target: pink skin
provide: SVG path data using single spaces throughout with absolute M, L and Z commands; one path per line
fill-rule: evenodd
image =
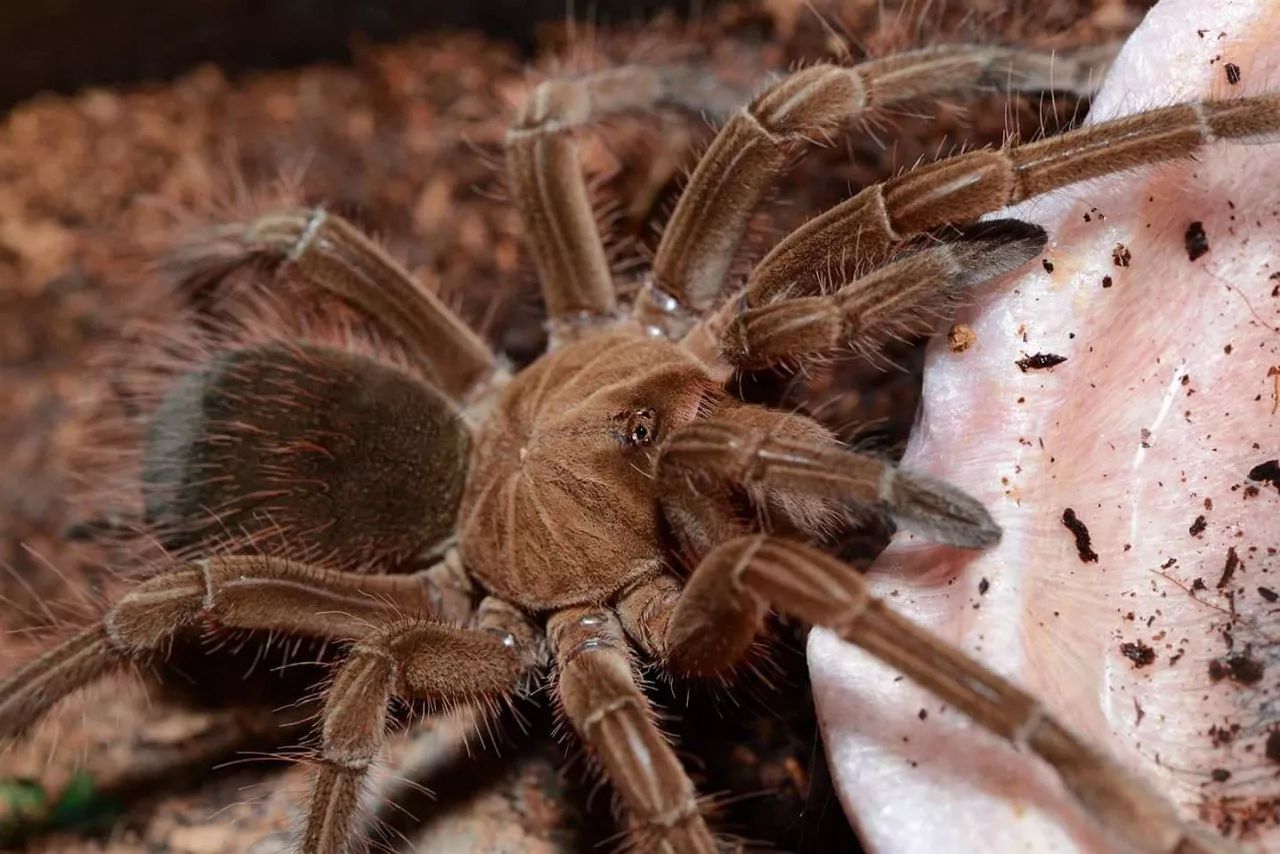
M 893 605 L 1038 695 L 1061 718 L 1144 773 L 1185 811 L 1220 827 L 1228 813 L 1237 820 L 1231 835 L 1252 847 L 1280 849 L 1280 808 L 1258 800 L 1280 797 L 1280 762 L 1264 755 L 1268 733 L 1280 724 L 1280 603 L 1270 603 L 1257 588 L 1280 591 L 1280 488 L 1246 479 L 1252 467 L 1280 455 L 1279 377 L 1267 373 L 1280 363 L 1280 264 L 1280 144 L 1217 144 L 1196 161 L 1156 167 L 1070 189 L 1006 212 L 1047 227 L 1052 274 L 1037 260 L 1020 276 L 986 287 L 959 319 L 977 333 L 972 349 L 955 355 L 938 339 L 928 351 L 923 410 L 903 465 L 945 478 L 985 501 L 1005 531 L 1001 545 L 982 555 L 942 549 L 902 533 L 871 573 L 877 588 Z M 1097 851 L 1109 847 L 1043 764 L 982 731 L 857 649 L 816 630 L 808 649 L 825 740 L 841 798 L 872 851 Z M 1163 0 L 1132 37 L 1096 99 L 1090 122 L 1197 97 L 1236 97 L 1280 88 L 1280 3 L 1263 0 Z M 1210 678 L 1210 662 L 1245 653 L 1265 668 L 1259 682 Z M 1061 516 L 1071 507 L 1090 532 L 1097 562 L 1083 562 Z M 1050 370 L 1020 371 L 1014 361 L 1036 352 L 1064 355 L 1068 361 Z M 1195 220 L 1203 222 L 1210 251 L 1190 261 L 1185 234 Z M 1240 559 L 1232 579 L 1219 589 L 1230 547 Z M 1229 744 L 1214 740 L 1210 728 L 1240 725 Z M 1128 247 L 1128 267 L 1115 262 L 1117 243 Z M 1241 69 L 1237 85 L 1228 83 L 1227 62 Z M 1199 515 L 1205 520 L 1201 534 L 1189 532 Z M 1138 667 L 1147 648 L 1155 659 Z

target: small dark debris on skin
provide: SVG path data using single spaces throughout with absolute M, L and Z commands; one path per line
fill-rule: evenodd
M 1229 83 L 1232 85 L 1238 84 L 1241 78 L 1241 72 L 1239 66 L 1233 63 L 1226 63 L 1225 68 L 1226 76 Z
M 1224 660 L 1211 660 L 1208 667 L 1208 674 L 1211 681 L 1216 683 L 1227 677 L 1238 684 L 1251 685 L 1262 680 L 1266 668 L 1262 663 L 1251 657 L 1250 652 L 1242 654 L 1234 654 L 1229 656 Z
M 984 595 L 989 590 L 990 584 L 987 578 L 984 577 L 980 579 L 978 586 L 978 591 L 980 595 Z
M 1079 557 L 1082 562 L 1098 562 L 1098 555 L 1091 547 L 1091 536 L 1086 526 L 1078 517 L 1073 508 L 1065 508 L 1062 517 L 1062 523 L 1074 536 Z
M 918 718 L 922 721 L 927 719 L 927 712 L 925 708 L 921 708 L 918 713 Z
M 1113 278 L 1109 275 L 1105 275 L 1102 279 L 1102 288 L 1107 289 L 1111 288 L 1113 284 Z
M 1248 479 L 1252 481 L 1269 483 L 1280 491 L 1280 459 L 1271 459 L 1253 467 L 1248 474 Z
M 1202 221 L 1193 221 L 1188 226 L 1184 238 L 1186 250 L 1190 261 L 1195 261 L 1209 251 L 1209 245 Z
M 1205 515 L 1198 515 L 1191 525 L 1188 530 L 1190 535 L 1193 537 L 1197 537 L 1205 531 L 1207 527 L 1207 521 Z
M 1117 243 L 1112 252 L 1112 259 L 1115 266 L 1120 267 L 1129 267 L 1132 255 L 1129 249 L 1122 243 Z
M 1216 589 L 1224 589 L 1230 582 L 1234 574 L 1240 563 L 1240 560 L 1235 547 L 1229 547 L 1225 564 L 1220 578 L 1216 585 Z
M 1015 363 L 1020 369 L 1024 373 L 1030 370 L 1038 370 L 1051 368 L 1066 361 L 1067 357 L 1054 354 L 1039 353 L 1017 360 Z
M 1280 597 L 1275 590 L 1267 587 L 1260 586 L 1257 591 L 1262 598 L 1269 603 L 1275 603 Z
M 1141 641 L 1123 643 L 1120 647 L 1121 653 L 1133 663 L 1135 669 L 1139 669 L 1154 662 L 1156 655 L 1154 650 L 1149 646 Z
M 1046 273 L 1052 274 L 1054 270 L 1054 264 L 1047 258 L 1042 260 L 1042 265 Z
M 1211 776 L 1214 782 L 1226 782 L 1231 776 L 1231 772 L 1226 769 L 1220 768 L 1216 768 L 1211 770 Z
M 1202 577 L 1197 577 L 1192 584 L 1192 591 L 1202 591 L 1208 589 Z
M 1265 754 L 1268 759 L 1280 763 L 1280 729 L 1269 732 L 1265 747 Z

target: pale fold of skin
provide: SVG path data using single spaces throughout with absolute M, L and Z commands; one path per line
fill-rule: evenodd
M 1257 589 L 1280 590 L 1280 488 L 1246 479 L 1252 467 L 1280 455 L 1280 375 L 1280 290 L 1280 194 L 1280 144 L 1216 144 L 1195 161 L 1151 168 L 1069 189 L 1005 212 L 1046 226 L 1052 274 L 1037 260 L 1022 274 L 983 289 L 957 320 L 972 326 L 977 340 L 967 352 L 952 354 L 942 336 L 930 344 L 921 414 L 903 465 L 947 479 L 986 502 L 1004 529 L 1003 543 L 983 555 L 947 550 L 902 533 L 872 571 L 875 587 L 899 609 L 1038 695 L 1055 714 L 1141 771 L 1194 817 L 1270 818 L 1241 839 L 1252 848 L 1280 850 L 1277 815 L 1280 793 L 1280 762 L 1265 757 L 1265 739 L 1280 723 L 1280 608 Z M 977 851 L 1108 851 L 1108 847 L 1041 762 L 988 735 L 860 651 L 816 630 L 808 647 L 823 733 L 841 799 L 872 850 L 898 852 Z M 1096 99 L 1090 122 L 1200 97 L 1229 97 L 1280 89 L 1280 3 L 1275 0 L 1163 0 L 1132 36 Z M 1261 681 L 1211 680 L 1210 663 L 1234 652 L 1263 667 Z M 1072 507 L 1091 534 L 1097 562 L 1083 562 L 1061 516 Z M 1067 361 L 1050 370 L 1020 371 L 1014 361 L 1036 353 L 1062 354 Z M 1210 251 L 1190 260 L 1185 237 L 1191 222 L 1202 221 Z M 1240 560 L 1232 578 L 1219 589 L 1231 547 Z M 1209 730 L 1240 725 L 1226 744 Z M 1239 82 L 1229 83 L 1228 62 L 1239 68 Z M 1190 531 L 1199 515 L 1206 521 L 1198 537 Z M 1148 647 L 1155 660 L 1138 667 Z

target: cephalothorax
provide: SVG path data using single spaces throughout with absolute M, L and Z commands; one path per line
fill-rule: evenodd
M 540 85 L 518 116 L 508 140 L 508 170 L 549 311 L 550 351 L 514 376 L 503 371 L 486 345 L 354 227 L 321 211 L 286 211 L 220 229 L 180 253 L 175 263 L 185 281 L 205 283 L 257 261 L 344 299 L 398 339 L 411 364 L 407 369 L 315 342 L 279 341 L 230 349 L 173 386 L 151 415 L 143 465 L 144 525 L 172 549 L 192 556 L 139 584 L 93 625 L 0 683 L 0 734 L 18 734 L 60 698 L 118 663 L 160 654 L 175 635 L 206 623 L 352 642 L 326 696 L 316 779 L 301 847 L 312 852 L 340 850 L 354 842 L 358 796 L 381 746 L 392 697 L 467 702 L 506 697 L 549 660 L 561 710 L 598 759 L 619 796 L 637 844 L 680 853 L 715 849 L 692 785 L 660 731 L 636 679 L 634 656 L 650 657 L 677 679 L 722 675 L 742 658 L 770 608 L 830 629 L 894 666 L 982 725 L 1045 759 L 1107 833 L 1144 851 L 1204 851 L 1218 846 L 1145 782 L 1075 736 L 1027 693 L 903 619 L 869 594 L 857 571 L 821 549 L 823 535 L 849 505 L 881 505 L 901 524 L 956 547 L 982 548 L 1001 534 L 981 505 L 952 487 L 848 450 L 808 416 L 744 403 L 733 395 L 733 371 L 803 363 L 929 320 L 964 288 L 1012 270 L 1040 253 L 1046 234 L 1033 225 L 1007 220 L 965 226 L 990 210 L 1085 179 L 1192 153 L 1213 139 L 1274 141 L 1280 133 L 1280 95 L 1178 105 L 1004 150 L 970 151 L 869 187 L 784 238 L 742 282 L 729 281 L 730 262 L 755 206 L 798 147 L 889 103 L 994 84 L 1049 88 L 1047 58 L 1009 50 L 955 45 L 908 53 L 851 67 L 813 66 L 776 82 L 729 119 L 697 167 L 664 234 L 649 277 L 631 306 L 619 306 L 576 156 L 572 130 L 606 114 L 667 104 L 697 109 L 711 96 L 690 71 L 631 67 Z M 199 556 L 216 530 L 245 536 L 240 551 Z M 1051 81 L 1080 89 L 1087 72 L 1059 57 Z M 422 571 L 392 573 L 426 554 L 444 557 Z M 818 276 L 836 269 L 843 279 L 822 293 Z

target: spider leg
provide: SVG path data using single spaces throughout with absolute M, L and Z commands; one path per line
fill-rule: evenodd
M 701 815 L 694 786 L 665 738 L 654 723 L 652 706 L 638 686 L 618 617 L 611 613 L 585 607 L 562 610 L 549 619 L 548 630 L 559 673 L 558 692 L 564 714 L 593 751 L 630 814 L 633 832 L 638 849 L 711 854 L 718 849 Z
M 300 275 L 304 280 L 348 302 L 395 334 L 412 352 L 435 384 L 458 401 L 495 370 L 495 358 L 486 343 L 434 294 L 420 286 L 406 269 L 346 220 L 317 208 L 284 210 L 268 213 L 250 222 L 222 224 L 180 248 L 168 261 L 168 266 L 186 288 L 204 289 L 245 264 L 262 263 Z
M 478 630 L 416 620 L 399 620 L 369 634 L 353 646 L 329 689 L 322 718 L 322 746 L 300 851 L 315 854 L 346 850 L 358 833 L 359 797 L 371 767 L 383 745 L 388 722 L 388 705 L 393 697 L 464 703 L 492 702 L 515 691 L 522 676 L 539 662 L 536 631 L 516 609 L 491 598 L 481 604 Z
M 1154 110 L 1076 130 L 1025 145 L 996 150 L 971 151 L 908 171 L 889 181 L 872 185 L 813 219 L 781 240 L 753 270 L 746 286 L 687 332 L 681 343 L 719 375 L 728 375 L 734 358 L 753 358 L 742 350 L 752 342 L 743 338 L 744 328 L 769 317 L 786 331 L 787 322 L 810 323 L 805 314 L 824 304 L 804 303 L 793 313 L 749 312 L 777 302 L 808 296 L 817 290 L 814 271 L 827 269 L 829 261 L 846 257 L 863 267 L 880 265 L 907 239 L 952 223 L 966 222 L 1025 199 L 1078 182 L 1168 160 L 1189 157 L 1202 146 L 1221 139 L 1257 144 L 1280 141 L 1280 95 L 1272 94 L 1228 100 L 1195 102 Z M 819 347 L 816 337 L 791 340 L 803 349 Z M 750 314 L 740 321 L 737 316 L 745 306 Z
M 1163 161 L 1189 157 L 1203 146 L 1220 139 L 1262 143 L 1280 141 L 1280 95 L 1269 94 L 1229 100 L 1194 102 L 1149 111 L 1071 131 L 1033 143 L 996 150 L 975 150 L 914 169 L 893 179 L 870 187 L 813 219 L 779 242 L 754 269 L 747 283 L 747 304 L 756 307 L 813 288 L 812 273 L 844 252 L 861 264 L 879 264 L 902 239 L 952 223 L 971 221 L 988 212 L 1075 183 Z
M 652 280 L 635 305 L 638 320 L 678 336 L 689 326 L 689 320 L 709 308 L 720 295 L 733 257 L 751 216 L 772 183 L 803 145 L 825 138 L 877 109 L 921 98 L 994 89 L 1034 91 L 1047 90 L 1090 92 L 1101 75 L 1093 76 L 1094 65 L 1106 67 L 1110 52 L 1099 51 L 1092 56 L 1056 56 L 994 46 L 950 45 L 902 53 L 848 67 L 820 65 L 799 70 L 765 90 L 725 124 L 696 167 L 663 234 L 654 262 Z
M 653 109 L 666 104 L 694 112 L 721 112 L 726 92 L 711 76 L 681 65 L 666 68 L 630 65 L 573 78 L 554 78 L 541 83 L 518 110 L 506 141 L 506 165 L 509 184 L 526 231 L 526 241 L 534 259 L 548 312 L 553 347 L 586 329 L 616 316 L 616 301 L 612 277 L 579 160 L 573 132 L 588 124 L 620 113 Z
M 0 737 L 16 737 L 36 721 L 58 700 L 128 661 L 160 653 L 177 632 L 207 618 L 227 627 L 336 639 L 356 639 L 391 617 L 444 615 L 459 619 L 465 616 L 466 601 L 453 580 L 447 561 L 415 575 L 368 575 L 340 572 L 269 557 L 229 556 L 196 561 L 142 582 L 111 607 L 97 625 L 91 626 L 0 681 Z
M 734 406 L 714 419 L 694 422 L 675 431 L 664 446 L 658 462 L 659 478 L 678 488 L 683 480 L 695 484 L 684 492 L 699 493 L 698 480 L 740 485 L 764 495 L 787 496 L 794 502 L 803 496 L 862 504 L 883 503 L 897 521 L 938 542 L 965 548 L 984 548 L 998 542 L 1002 532 L 981 503 L 951 485 L 926 476 L 904 471 L 881 459 L 847 450 L 835 443 L 827 432 L 810 419 L 747 406 Z
M 859 646 L 918 683 L 986 729 L 1041 757 L 1053 767 L 1065 786 L 1100 827 L 1135 851 L 1191 853 L 1223 850 L 1223 843 L 1180 819 L 1176 808 L 1146 781 L 1071 732 L 1030 695 L 955 648 L 901 616 L 873 596 L 856 569 L 802 542 L 764 535 L 748 535 L 723 542 L 704 557 L 677 598 L 670 584 L 635 594 L 632 612 L 643 621 L 627 628 L 632 637 L 646 638 L 675 673 L 702 677 L 724 672 L 739 659 L 770 606 L 811 624 L 827 627 L 841 638 Z
M 925 333 L 965 290 L 1004 275 L 1040 254 L 1047 239 L 1042 228 L 1015 220 L 995 220 L 951 231 L 941 239 L 826 294 L 786 299 L 743 310 L 734 316 L 720 337 L 721 356 L 734 368 L 754 370 L 827 355 L 850 346 L 869 353 L 889 334 Z

